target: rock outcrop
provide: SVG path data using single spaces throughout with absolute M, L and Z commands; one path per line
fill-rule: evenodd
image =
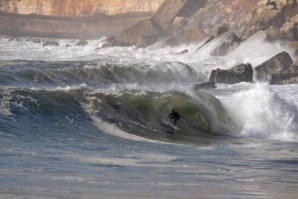
M 298 84 L 298 60 L 294 62 L 287 70 L 278 72 L 279 73 L 272 74 L 272 78 L 270 82 L 270 84 L 276 84 L 280 85 L 287 84 Z
M 141 21 L 133 26 L 125 30 L 121 33 L 120 40 L 123 42 L 133 45 L 137 45 L 138 40 L 143 39 L 140 37 L 146 37 L 156 41 L 159 37 L 162 37 L 167 35 L 166 33 L 159 24 L 157 24 L 154 20 L 150 19 L 146 19 L 146 20 Z
M 207 0 L 199 0 L 201 1 L 193 0 L 164 0 L 163 2 L 152 18 L 153 19 L 161 26 L 165 29 L 166 29 L 168 25 L 172 23 L 174 21 L 175 17 L 189 17 L 193 15 L 196 11 L 203 7 L 207 4 Z
M 197 91 L 203 89 L 211 89 L 216 88 L 215 82 L 204 82 L 202 83 L 196 84 L 193 86 L 193 90 Z
M 251 65 L 252 64 L 241 64 L 236 66 L 235 66 L 228 70 L 222 70 L 220 69 L 212 70 L 209 80 L 209 82 L 221 83 L 226 84 L 233 84 L 241 82 L 252 82 L 253 78 L 253 69 Z
M 256 79 L 259 81 L 269 81 L 270 83 L 272 76 L 272 74 L 285 70 L 286 70 L 290 67 L 293 62 L 293 61 L 290 55 L 286 52 L 281 52 L 268 60 L 259 65 L 260 66 L 255 67 L 256 75 Z
M 77 0 L 14 0 L 0 0 L 0 12 L 7 12 L 17 14 L 33 14 L 49 16 L 68 17 L 86 17 L 95 16 L 100 14 L 111 15 L 115 15 L 133 13 L 142 13 L 147 12 L 152 13 L 156 11 L 159 7 L 163 1 L 157 0 L 141 0 L 137 1 L 133 0 L 83 0 L 85 1 Z

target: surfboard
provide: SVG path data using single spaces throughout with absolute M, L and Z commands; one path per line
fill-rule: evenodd
M 163 119 L 161 120 L 163 124 L 167 126 L 168 128 L 164 130 L 168 133 L 173 133 L 174 129 L 175 130 L 180 132 L 180 129 L 172 124 L 170 121 L 164 120 Z

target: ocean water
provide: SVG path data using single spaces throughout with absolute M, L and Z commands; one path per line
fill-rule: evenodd
M 88 45 L 83 47 L 76 47 L 73 40 L 60 40 L 60 47 L 47 47 L 28 41 L 10 41 L 4 38 L 0 43 L 0 199 L 7 199 L 104 199 L 108 198 L 115 199 L 150 199 L 154 198 L 167 199 L 183 198 L 190 199 L 249 199 L 253 198 L 276 199 L 282 198 L 295 199 L 298 193 L 298 85 L 272 86 L 266 83 L 241 83 L 233 85 L 218 85 L 217 89 L 196 91 L 192 89 L 193 85 L 207 80 L 212 69 L 221 68 L 229 68 L 240 63 L 250 63 L 255 66 L 284 50 L 277 44 L 270 44 L 257 41 L 245 43 L 234 52 L 225 57 L 210 57 L 209 53 L 215 44 L 211 44 L 197 51 L 200 44 L 163 49 L 138 49 L 133 47 L 96 49 L 102 45 L 102 40 L 90 41 Z M 176 126 L 182 131 L 169 134 L 164 132 L 170 128 L 164 123 L 173 107 L 183 116 Z M 190 53 L 183 55 L 177 53 L 188 48 Z M 66 48 L 67 44 L 74 45 Z

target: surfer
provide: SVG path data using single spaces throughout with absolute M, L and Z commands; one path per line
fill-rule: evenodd
M 172 111 L 168 117 L 169 119 L 170 117 L 170 122 L 173 118 L 174 120 L 174 125 L 176 125 L 176 123 L 181 117 L 181 115 L 173 109 L 172 110 Z

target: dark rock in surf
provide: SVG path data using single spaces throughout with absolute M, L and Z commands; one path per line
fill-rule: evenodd
M 182 51 L 177 54 L 182 54 L 180 55 L 185 54 L 186 54 L 190 51 L 187 49 L 186 49 Z
M 81 40 L 77 42 L 76 45 L 77 46 L 84 46 L 88 45 L 88 44 L 87 40 Z
M 259 65 L 260 66 L 255 67 L 256 75 L 256 79 L 259 81 L 271 81 L 272 74 L 285 70 L 286 70 L 290 67 L 293 62 L 292 58 L 291 57 L 287 52 L 284 51 L 278 54 L 266 61 Z
M 30 41 L 34 43 L 42 43 L 42 42 L 41 38 L 32 38 Z
M 218 70 L 212 70 L 209 80 L 209 82 L 221 83 L 228 84 L 233 84 L 243 82 L 252 82 L 253 78 L 253 69 L 251 65 L 252 64 L 241 64 L 236 66 L 235 66 L 228 70 L 216 69 Z
M 167 34 L 162 28 L 161 26 L 157 24 L 154 20 L 150 19 L 145 19 L 147 20 L 143 20 L 131 27 L 127 29 L 122 32 L 120 37 L 120 41 L 131 45 L 136 45 L 138 41 L 139 38 L 144 36 L 145 37 L 149 37 L 153 39 L 156 39 L 160 37 L 166 36 Z
M 215 82 L 204 82 L 202 83 L 196 84 L 193 86 L 193 90 L 197 91 L 201 89 L 212 89 L 216 88 Z
M 287 70 L 278 72 L 273 74 L 272 73 L 272 78 L 270 82 L 270 84 L 280 85 L 287 84 L 298 84 L 298 60 L 294 62 Z
M 126 47 L 130 46 L 130 45 L 124 42 L 122 42 L 117 40 L 113 40 L 111 41 L 110 41 L 102 45 L 101 48 L 115 47 L 118 46 L 122 47 Z M 98 49 L 100 49 L 99 47 Z
M 50 46 L 55 46 L 56 47 L 61 45 L 57 42 L 53 41 L 46 41 L 43 45 L 43 47 Z

